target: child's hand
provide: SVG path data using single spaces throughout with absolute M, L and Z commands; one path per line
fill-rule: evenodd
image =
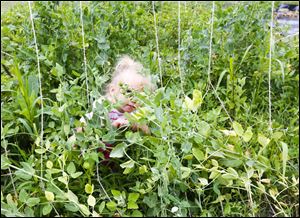
M 118 117 L 116 120 L 115 119 L 112 123 L 113 126 L 118 128 L 124 126 L 124 125 L 128 125 L 129 123 L 129 121 L 123 116 Z

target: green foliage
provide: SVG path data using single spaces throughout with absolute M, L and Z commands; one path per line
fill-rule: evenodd
M 181 82 L 178 67 L 177 3 L 155 2 L 160 52 L 163 71 L 163 85 L 154 92 L 135 93 L 134 99 L 141 106 L 133 113 L 127 115 L 129 121 L 149 125 L 152 135 L 147 135 L 127 129 L 121 130 L 114 129 L 109 122 L 108 113 L 113 107 L 103 96 L 106 84 L 110 79 L 116 59 L 122 54 L 128 54 L 140 61 L 151 72 L 154 82 L 160 85 L 152 7 L 152 2 L 96 2 L 82 3 L 87 65 L 87 79 L 84 71 L 82 39 L 79 2 L 59 2 L 33 2 L 33 14 L 40 60 L 43 99 L 40 98 L 36 56 L 29 11 L 26 4 L 19 6 L 1 15 L 1 28 L 2 62 L 9 70 L 11 77 L 1 68 L 1 215 L 8 216 L 178 216 L 299 216 L 299 165 L 299 106 L 299 37 L 283 37 L 278 26 L 274 26 L 275 46 L 272 56 L 272 131 L 268 130 L 268 98 L 269 24 L 271 16 L 271 2 L 242 2 L 235 4 L 216 2 L 212 51 L 211 81 L 233 120 L 232 124 L 207 81 L 209 50 L 211 2 L 187 2 L 181 5 L 181 70 L 184 78 Z M 104 143 L 114 143 L 108 163 L 98 148 L 104 148 Z M 40 139 L 42 103 L 44 107 L 43 140 Z M 95 105 L 88 104 L 86 93 L 86 81 L 89 86 L 90 99 Z M 183 82 L 184 94 L 178 89 Z M 91 118 L 85 115 L 93 111 Z M 80 126 L 84 131 L 77 131 Z

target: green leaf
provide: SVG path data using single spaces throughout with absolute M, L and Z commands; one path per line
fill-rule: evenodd
M 45 148 L 41 148 L 39 149 L 35 149 L 35 152 L 39 154 L 42 154 L 46 152 L 46 149 Z
M 59 181 L 65 184 L 66 185 L 68 185 L 68 177 L 66 176 L 60 176 L 59 178 L 58 176 L 58 181 Z
M 208 185 L 208 180 L 205 178 L 199 178 L 199 180 L 201 184 L 201 185 L 205 186 Z
M 112 193 L 114 197 L 118 197 L 121 196 L 121 192 L 117 190 L 112 189 L 111 192 Z
M 139 167 L 139 174 L 141 174 L 141 175 L 148 172 L 148 169 L 146 165 L 143 165 Z
M 52 209 L 52 205 L 51 204 L 47 204 L 43 207 L 42 212 L 43 213 L 41 214 L 46 215 L 50 213 Z
M 219 166 L 218 161 L 214 160 L 216 159 L 211 159 L 212 163 L 213 166 L 218 167 Z
M 64 71 L 63 67 L 57 63 L 56 64 L 56 68 L 55 66 L 56 72 L 58 77 L 61 77 L 63 75 Z
M 231 167 L 230 166 L 227 170 L 227 172 L 233 175 L 238 178 L 239 176 L 236 170 Z
M 67 171 L 69 175 L 75 173 L 76 172 L 76 168 L 74 163 L 72 162 L 70 162 L 67 168 Z
M 87 184 L 85 186 L 85 192 L 89 194 L 92 194 L 94 190 L 94 185 L 92 184 L 93 185 Z
M 181 149 L 185 154 L 186 152 L 186 154 L 190 152 L 192 148 L 192 143 L 188 142 L 185 142 L 181 144 Z
M 224 160 L 220 160 L 221 164 L 227 167 L 233 167 L 235 168 L 240 166 L 243 162 L 242 160 L 236 159 L 222 159 Z
M 83 174 L 83 172 L 75 172 L 77 173 L 72 173 L 70 176 L 75 179 L 76 178 Z
M 187 167 L 180 167 L 180 168 L 182 172 L 181 179 L 185 179 L 186 178 L 190 175 L 191 171 L 191 169 Z
M 262 134 L 258 133 L 258 138 L 257 139 L 259 143 L 260 144 L 264 147 L 268 145 L 270 141 L 270 139 L 269 139 Z
M 45 196 L 48 201 L 54 201 L 54 194 L 53 193 L 49 191 L 45 191 Z
M 136 163 L 132 160 L 130 160 L 122 164 L 120 164 L 121 169 L 122 168 L 133 168 L 134 167 L 134 163 Z
M 27 198 L 26 204 L 30 207 L 32 207 L 36 205 L 40 202 L 40 199 L 38 198 L 29 198 L 28 200 Z
M 193 106 L 193 101 L 187 96 L 185 96 L 185 104 L 186 108 L 190 109 L 188 110 L 193 110 L 194 109 Z
M 198 90 L 194 89 L 193 92 L 193 106 L 196 110 L 201 105 L 203 100 L 202 96 L 202 92 Z
M 237 123 L 239 122 L 234 121 L 233 123 L 233 127 L 234 131 L 238 134 L 236 135 L 243 136 L 244 131 L 241 125 L 242 124 Z
M 253 128 L 249 127 L 248 127 L 246 131 L 242 136 L 243 140 L 246 142 L 250 141 L 251 137 L 252 139 L 253 134 L 251 129 Z
M 140 195 L 139 193 L 129 193 L 128 200 L 129 201 L 136 202 Z
M 138 210 L 134 210 L 131 215 L 133 217 L 143 217 L 143 214 Z
M 67 193 L 65 193 L 65 195 L 68 199 L 70 201 L 78 204 L 79 202 L 78 201 L 78 197 L 70 190 L 69 189 Z
M 26 189 L 21 189 L 20 193 L 19 194 L 19 200 L 24 203 L 26 202 L 29 197 L 29 196 L 25 190 Z
M 90 214 L 90 212 L 87 206 L 83 205 L 84 204 L 80 204 L 78 205 L 81 211 L 85 216 L 89 216 Z
M 117 206 L 117 204 L 113 201 L 108 202 L 106 203 L 106 207 L 111 211 L 115 211 Z
M 273 139 L 277 140 L 281 138 L 283 134 L 282 132 L 274 132 L 272 136 Z
M 216 167 L 213 167 L 212 170 L 211 175 L 210 173 L 209 179 L 214 179 L 220 175 L 220 172 L 217 171 Z
M 283 176 L 285 176 L 286 169 L 286 165 L 288 158 L 288 145 L 285 143 L 281 141 L 282 149 L 282 160 L 283 172 Z
M 3 170 L 8 169 L 10 164 L 11 164 L 10 160 L 3 154 L 1 156 L 1 170 Z M 2 144 L 2 141 L 1 142 Z
M 66 124 L 65 124 L 63 128 L 64 130 L 65 135 L 68 136 L 70 132 L 70 125 Z
M 130 209 L 138 209 L 138 206 L 135 202 L 129 201 L 127 205 L 127 208 Z
M 237 178 L 233 175 L 228 173 L 226 173 L 222 175 L 222 178 L 226 180 L 230 180 L 235 179 Z
M 159 203 L 157 196 L 157 194 L 155 193 L 150 193 L 149 196 L 145 196 L 143 199 L 143 202 L 150 208 L 154 208 L 156 205 L 158 201 Z
M 89 206 L 90 206 L 94 207 L 96 204 L 96 199 L 91 195 L 89 195 L 87 202 Z
M 192 151 L 193 154 L 196 159 L 200 162 L 204 160 L 205 158 L 204 154 L 203 153 L 200 148 L 193 148 Z
M 100 214 L 101 214 L 104 208 L 105 208 L 105 203 L 106 205 L 105 201 L 104 202 L 103 200 L 99 206 L 98 210 Z
M 115 147 L 113 149 L 110 154 L 110 157 L 113 158 L 122 158 L 124 155 L 124 149 L 126 148 L 126 144 L 125 143 L 121 143 L 119 144 Z
M 79 210 L 79 206 L 78 208 L 77 204 L 73 203 L 67 203 L 63 206 L 65 207 L 67 211 L 76 212 Z
M 209 137 L 208 136 L 210 132 L 210 126 L 207 122 L 203 121 L 200 121 L 198 125 L 198 130 L 201 135 L 205 137 Z

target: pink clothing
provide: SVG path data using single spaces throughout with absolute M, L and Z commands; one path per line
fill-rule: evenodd
M 113 109 L 113 110 L 109 112 L 109 117 L 111 121 L 117 120 L 119 118 L 123 116 L 123 113 L 122 113 L 115 109 Z

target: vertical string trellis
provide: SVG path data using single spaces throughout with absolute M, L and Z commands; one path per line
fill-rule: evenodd
M 209 84 L 212 88 L 215 95 L 220 102 L 221 106 L 226 113 L 229 118 L 232 123 L 233 121 L 226 108 L 225 107 L 223 102 L 218 95 L 212 83 L 211 82 L 210 76 L 211 70 L 211 65 L 212 47 L 213 30 L 214 20 L 215 2 L 214 0 L 212 3 L 211 24 L 210 33 L 209 53 L 209 57 L 208 68 L 208 82 Z
M 43 114 L 44 116 L 43 99 L 42 89 L 41 80 L 40 64 L 39 59 L 39 51 L 37 45 L 36 33 L 35 31 L 33 17 L 32 12 L 31 3 L 29 0 L 28 2 L 30 14 L 30 18 L 32 26 L 33 35 L 34 37 L 35 47 L 37 62 L 38 73 L 39 83 L 40 94 L 41 106 L 41 129 L 40 138 L 40 142 L 41 148 L 43 145 L 43 134 L 44 122 L 43 124 L 44 119 Z M 42 179 L 43 171 L 43 154 L 41 154 L 41 176 L 40 176 Z M 43 182 L 41 179 L 41 184 L 43 184 Z
M 158 61 L 159 69 L 160 77 L 161 87 L 163 87 L 162 76 L 161 61 L 159 50 L 158 37 L 158 32 L 157 28 L 156 19 L 155 6 L 154 8 L 155 4 L 153 0 L 152 2 L 152 7 L 154 19 L 155 37 L 156 35 L 156 46 Z
M 180 47 L 181 49 L 180 43 L 181 45 L 180 40 L 181 40 L 180 37 L 180 30 L 181 32 L 180 27 L 181 20 L 180 15 L 180 3 L 182 2 L 178 1 L 178 68 L 180 76 L 181 86 L 181 92 L 184 93 L 183 86 L 183 82 L 181 68 L 181 64 Z
M 272 55 L 272 50 L 274 46 L 273 32 L 273 21 L 274 5 L 274 1 L 272 1 L 271 23 L 270 32 L 270 37 L 269 54 L 269 62 L 268 79 L 268 92 L 269 110 L 269 130 L 273 131 L 272 130 L 272 114 L 271 107 L 272 109 L 271 94 L 271 79 Z
M 87 99 L 88 105 L 90 104 L 89 95 L 88 81 L 87 68 L 86 54 L 85 47 L 84 29 L 83 20 L 82 2 L 83 1 L 80 1 L 80 17 L 81 21 L 82 37 L 83 50 L 84 64 L 84 70 L 86 77 L 86 85 Z

